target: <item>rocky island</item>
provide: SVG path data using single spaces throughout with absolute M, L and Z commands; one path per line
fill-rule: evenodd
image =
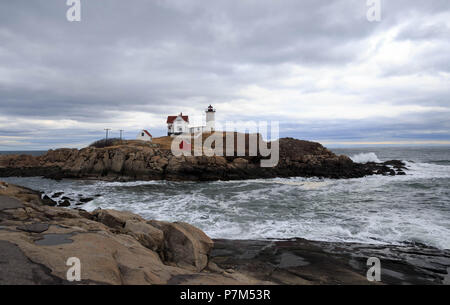
M 42 176 L 55 179 L 68 178 L 98 179 L 111 181 L 152 180 L 197 181 L 230 180 L 284 177 L 357 178 L 375 174 L 384 175 L 404 175 L 404 164 L 400 161 L 394 160 L 381 163 L 372 163 L 361 164 L 353 162 L 349 157 L 343 155 L 338 156 L 318 143 L 288 138 L 279 138 L 279 161 L 275 167 L 260 167 L 260 161 L 264 158 L 259 155 L 253 156 L 209 156 L 176 156 L 171 153 L 168 137 L 164 137 L 159 146 L 155 147 L 140 141 L 125 141 L 116 145 L 98 148 L 94 147 L 89 147 L 81 149 L 64 149 L 50 150 L 42 156 L 16 155 L 6 155 L 0 156 L 0 177 L 19 176 Z
M 183 222 L 172 223 L 145 219 L 137 215 L 124 211 L 98 209 L 92 212 L 76 209 L 46 206 L 39 192 L 0 181 L 0 284 L 216 284 L 365 284 L 449 284 L 450 252 L 416 244 L 404 246 L 314 242 L 302 239 L 280 240 L 212 240 L 201 230 Z M 371 255 L 382 259 L 382 282 L 369 282 L 366 277 L 367 268 L 366 261 Z M 81 281 L 67 281 L 67 259 L 77 257 L 81 263 Z

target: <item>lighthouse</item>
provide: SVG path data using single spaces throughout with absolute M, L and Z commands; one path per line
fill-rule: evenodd
M 210 105 L 209 105 L 205 112 L 206 112 L 206 130 L 210 131 L 214 131 L 215 129 L 215 114 L 216 110 Z

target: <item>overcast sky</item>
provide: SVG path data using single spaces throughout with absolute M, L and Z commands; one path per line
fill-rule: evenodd
M 66 18 L 66 0 L 1 0 L 0 5 L 0 150 L 21 150 L 84 146 L 104 135 L 104 128 L 112 128 L 112 136 L 118 136 L 118 129 L 124 129 L 126 138 L 134 138 L 140 129 L 146 128 L 155 136 L 166 135 L 166 117 L 181 112 L 190 116 L 195 123 L 200 122 L 202 112 L 210 103 L 217 109 L 216 120 L 279 120 L 280 135 L 318 141 L 327 145 L 353 143 L 395 143 L 450 144 L 450 0 L 383 0 L 381 22 L 369 22 L 366 17 L 367 9 L 366 0 L 222 0 L 147 0 L 81 0 L 81 22 L 68 22 Z

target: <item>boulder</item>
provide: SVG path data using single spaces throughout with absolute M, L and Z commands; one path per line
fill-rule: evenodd
M 69 200 L 61 200 L 58 204 L 58 206 L 65 207 L 69 207 L 71 204 Z
M 56 206 L 57 204 L 57 202 L 51 199 L 49 196 L 45 195 L 42 199 L 42 203 L 45 205 L 50 206 Z
M 113 229 L 121 229 L 125 227 L 126 222 L 131 220 L 138 221 L 146 221 L 142 217 L 127 211 L 119 211 L 107 209 L 100 209 L 100 208 L 93 211 L 92 214 L 98 221 Z
M 90 197 L 86 198 L 81 198 L 78 200 L 82 203 L 87 203 L 95 199 L 93 198 Z
M 125 224 L 125 229 L 126 233 L 134 237 L 144 246 L 154 251 L 160 251 L 163 249 L 164 241 L 164 235 L 163 231 L 151 225 L 141 221 L 132 220 L 128 220 Z
M 177 267 L 190 268 L 198 272 L 207 267 L 208 261 L 208 257 L 213 246 L 213 241 L 201 230 L 189 224 L 182 222 L 171 223 L 152 220 L 148 222 L 148 223 L 157 228 L 161 229 L 164 233 L 164 258 L 166 261 L 174 263 Z

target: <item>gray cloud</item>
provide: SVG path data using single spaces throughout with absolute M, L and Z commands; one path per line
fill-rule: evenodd
M 314 0 L 252 1 L 216 0 L 212 1 L 190 0 L 154 1 L 82 0 L 82 22 L 67 23 L 65 1 L 55 0 L 0 2 L 0 148 L 54 147 L 68 143 L 67 137 L 73 139 L 74 146 L 87 143 L 98 137 L 104 127 L 126 128 L 128 136 L 133 137 L 139 126 L 152 128 L 154 134 L 164 134 L 164 116 L 182 111 L 200 113 L 207 104 L 214 103 L 224 118 L 258 119 L 262 118 L 279 119 L 282 123 L 282 135 L 301 137 L 306 133 L 310 139 L 351 140 L 380 138 L 380 133 L 394 140 L 399 133 L 404 138 L 450 140 L 450 128 L 441 116 L 448 116 L 450 107 L 450 89 L 441 84 L 449 80 L 450 58 L 448 35 L 450 10 L 447 0 L 415 1 L 408 0 L 382 1 L 383 19 L 379 24 L 366 21 L 366 0 L 351 0 L 320 1 Z M 354 110 L 354 105 L 346 99 L 357 99 L 359 103 L 375 108 L 373 117 L 333 118 L 333 114 L 318 111 L 309 119 L 301 116 L 303 107 L 334 105 L 328 94 L 337 95 L 342 109 Z M 394 107 L 403 106 L 440 107 L 440 110 L 424 108 L 420 116 L 401 125 L 390 123 L 402 118 L 386 118 L 377 112 L 380 103 Z M 413 51 L 406 59 L 395 60 L 397 43 L 410 43 Z M 267 95 L 252 96 L 254 89 L 267 90 L 274 102 L 259 102 Z M 283 113 L 288 113 L 294 104 L 299 118 L 277 114 L 273 107 Z M 149 119 L 138 123 L 133 122 L 133 116 L 139 113 L 147 114 Z M 397 29 L 388 45 L 385 36 Z M 353 81 L 360 76 L 365 78 L 364 85 Z M 321 96 L 314 103 L 310 100 L 311 94 Z M 6 136 L 19 138 L 1 142 Z M 416 84 L 432 78 L 421 87 Z M 245 108 L 246 113 L 236 112 L 240 108 Z M 392 45 L 392 51 L 382 49 Z

